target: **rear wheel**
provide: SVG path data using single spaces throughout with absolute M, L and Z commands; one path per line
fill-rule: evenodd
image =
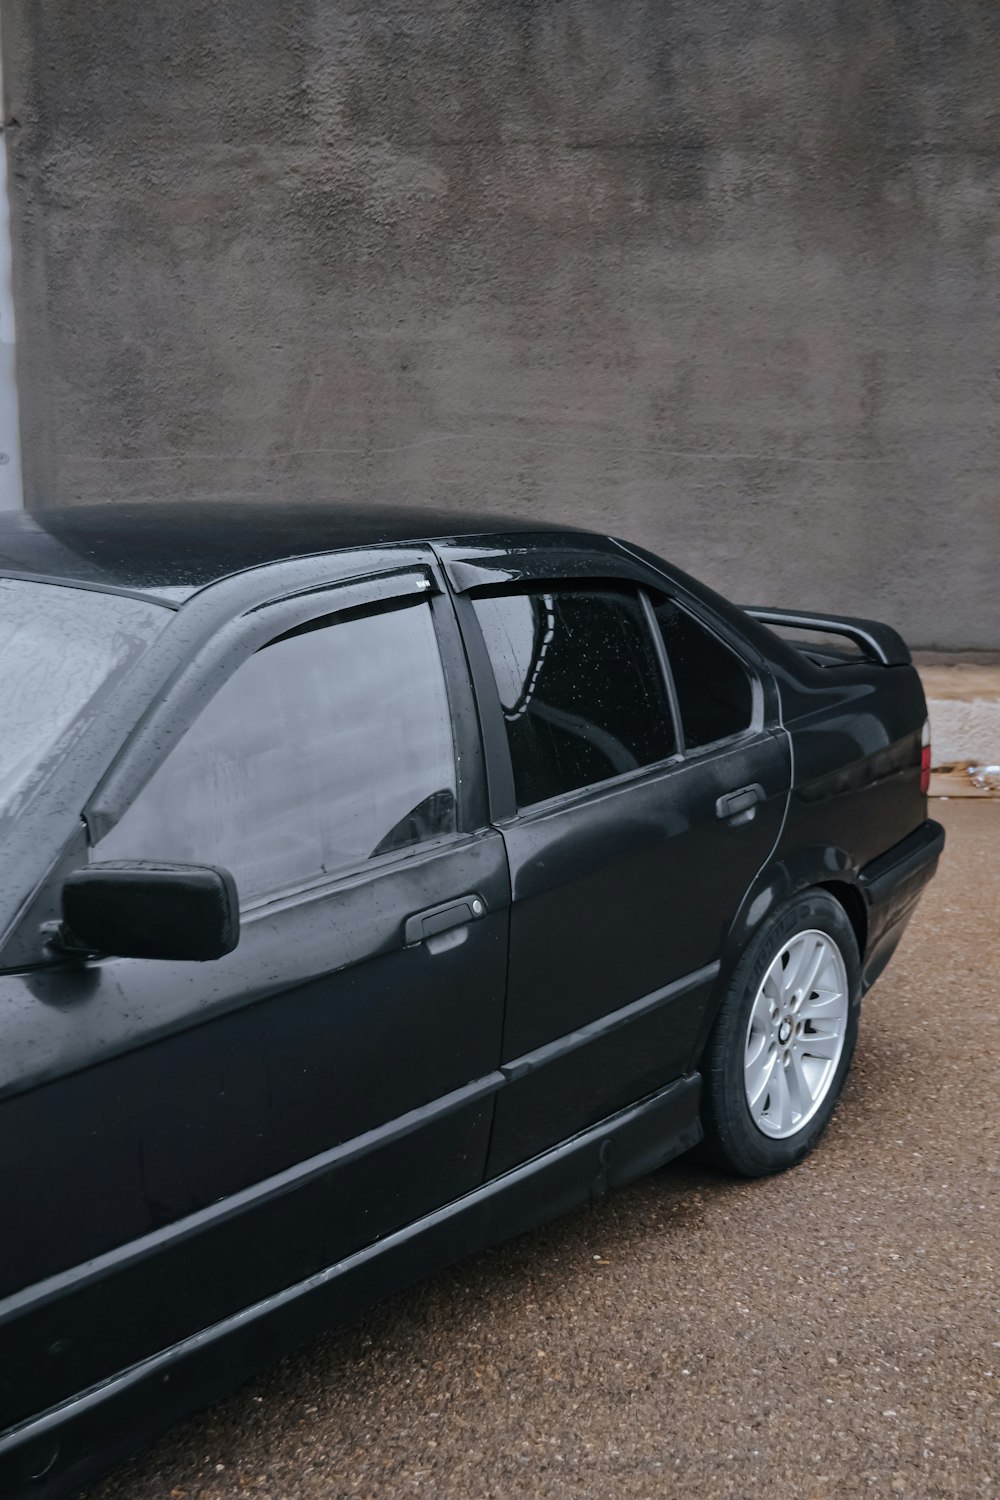
M 829 1121 L 848 1071 L 856 1040 L 860 997 L 860 963 L 854 932 L 843 908 L 829 893 L 813 889 L 779 909 L 753 939 L 737 967 L 713 1029 L 703 1065 L 705 1138 L 711 1153 L 720 1164 L 745 1176 L 768 1175 L 792 1165 L 810 1152 Z

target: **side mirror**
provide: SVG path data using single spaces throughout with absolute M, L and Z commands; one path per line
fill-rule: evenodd
M 67 948 L 124 957 L 170 960 L 211 960 L 233 951 L 239 942 L 239 906 L 235 883 L 230 873 L 219 867 L 132 861 L 95 863 L 68 876 L 62 892 L 63 942 Z

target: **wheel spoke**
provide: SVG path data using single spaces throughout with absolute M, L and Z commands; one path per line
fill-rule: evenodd
M 832 1033 L 826 1033 L 816 1032 L 806 1033 L 801 1036 L 797 1050 L 802 1054 L 812 1057 L 830 1060 L 836 1057 L 841 1047 L 841 1037 L 839 1031 Z
M 749 1077 L 751 1071 L 768 1048 L 770 1039 L 766 1032 L 761 1031 L 751 1033 L 746 1052 L 744 1067 L 745 1074 Z
M 763 981 L 758 996 L 758 1001 L 763 997 L 767 1003 L 780 1004 L 783 992 L 784 972 L 781 962 L 780 953 L 771 964 Z
M 795 987 L 801 995 L 800 1004 L 809 998 L 813 990 L 821 969 L 828 958 L 828 948 L 822 939 L 817 937 L 814 941 L 814 946 L 809 956 L 808 962 L 803 963 L 798 973 Z
M 784 1069 L 787 1083 L 793 1122 L 805 1115 L 812 1101 L 813 1096 L 802 1066 L 802 1060 L 793 1048 L 789 1054 L 788 1067 Z
M 793 940 L 787 951 L 787 964 L 783 965 L 781 972 L 781 987 L 783 996 L 787 996 L 793 992 L 796 987 L 796 978 L 804 960 L 804 950 L 806 946 L 806 938 L 802 936 Z
M 795 1013 L 803 1021 L 828 1019 L 839 1014 L 840 1003 L 845 999 L 840 990 L 818 991 L 814 990 L 812 996 L 804 1000 Z
M 771 1002 L 764 992 L 764 984 L 758 992 L 751 1014 L 750 1023 L 750 1032 L 769 1034 L 772 1028 L 771 1011 Z
M 763 1105 L 775 1069 L 777 1053 L 768 1053 L 766 1049 L 755 1058 L 753 1064 L 748 1064 L 745 1070 L 745 1087 L 747 1100 L 752 1114 L 757 1117 Z
M 779 1063 L 773 1071 L 770 1089 L 770 1106 L 768 1112 L 768 1119 L 777 1133 L 787 1131 L 791 1122 L 791 1104 L 784 1066 Z
M 817 985 L 821 973 L 831 965 L 832 950 L 824 941 L 817 939 L 817 950 L 812 963 L 801 986 L 803 998 L 809 997 Z
M 816 934 L 801 934 L 794 942 L 789 951 L 789 961 L 783 973 L 783 991 L 786 997 L 793 995 L 800 988 L 805 977 L 822 958 L 823 949 L 821 940 Z

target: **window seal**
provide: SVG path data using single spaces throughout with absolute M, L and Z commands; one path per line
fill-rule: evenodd
M 288 908 L 314 900 L 328 899 L 345 886 L 363 884 L 368 879 L 388 874 L 416 858 L 435 855 L 452 847 L 476 842 L 490 832 L 489 826 L 472 830 L 460 829 L 350 864 L 317 879 L 312 879 L 253 898 L 240 906 L 241 921 L 252 921 L 276 915 Z
M 474 694 L 482 750 L 490 820 L 493 824 L 509 820 L 517 811 L 513 765 L 498 687 L 483 633 L 474 609 L 473 600 L 466 594 L 452 594 L 454 614 L 461 636 Z
M 683 758 L 686 751 L 686 742 L 672 667 L 648 591 L 644 588 L 640 588 L 639 595 L 648 630 L 652 637 L 654 653 L 659 664 L 666 688 L 669 710 L 673 720 L 675 748 L 675 754 Z
M 558 793 L 551 797 L 517 808 L 513 814 L 502 820 L 502 824 L 508 824 L 519 819 L 556 810 L 564 805 L 573 805 L 596 797 L 607 791 L 613 791 L 680 768 L 687 763 L 687 758 L 676 753 L 668 757 L 604 779 Z
M 432 624 L 436 638 L 450 718 L 454 763 L 457 833 L 474 833 L 490 826 L 486 761 L 478 712 L 475 688 L 452 598 L 441 590 L 429 597 Z

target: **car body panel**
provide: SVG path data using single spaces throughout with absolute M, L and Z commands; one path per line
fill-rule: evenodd
M 330 1322 L 454 1257 L 517 1232 L 668 1159 L 700 1139 L 698 1065 L 737 958 L 778 903 L 819 884 L 842 900 L 858 937 L 866 986 L 885 966 L 936 863 L 942 839 L 919 788 L 923 691 L 906 661 L 815 661 L 671 565 L 619 540 L 527 523 L 473 521 L 403 509 L 141 507 L 0 520 L 0 573 L 152 597 L 172 618 L 9 831 L 0 879 L 0 1187 L 10 1211 L 0 1262 L 0 1493 L 56 1500 L 112 1459 Z M 237 950 L 209 964 L 60 956 L 49 944 L 64 876 L 85 863 L 217 684 L 278 630 L 418 592 L 428 599 L 445 670 L 459 766 L 457 831 L 378 858 L 323 884 L 244 910 Z M 518 811 L 499 696 L 471 601 L 478 590 L 532 580 L 605 580 L 673 598 L 742 659 L 754 681 L 751 728 L 722 741 Z M 721 798 L 752 784 L 760 793 L 750 816 L 720 813 Z M 470 912 L 438 935 L 423 919 L 443 907 Z
M 632 1022 L 602 1044 L 554 1058 L 498 1097 L 489 1171 L 501 1171 L 679 1076 L 688 1065 L 704 1011 L 709 1003 L 724 934 L 740 904 L 745 887 L 769 855 L 781 826 L 788 794 L 788 749 L 780 733 L 763 732 L 748 742 L 609 787 L 598 796 L 570 800 L 503 825 L 512 881 L 510 954 L 503 1062 L 597 1021 L 602 1016 L 661 992 L 662 1002 L 639 1009 Z M 749 781 L 761 783 L 768 792 L 753 821 L 734 828 L 714 815 L 717 797 Z M 688 985 L 681 993 L 662 993 L 673 985 Z
M 440 1267 L 580 1205 L 656 1167 L 698 1142 L 702 1133 L 698 1113 L 700 1079 L 685 1078 L 584 1133 L 316 1275 L 275 1290 L 275 1294 L 136 1365 L 65 1403 L 0 1433 L 0 1494 L 51 1500 L 73 1493 L 98 1471 L 156 1435 L 167 1424 L 229 1392 L 234 1384 L 312 1337 L 317 1329 L 354 1315 L 378 1299 Z M 202 1257 L 199 1270 L 206 1279 L 225 1279 L 231 1270 L 228 1244 L 219 1258 Z
M 62 1398 L 274 1289 L 275 1277 L 311 1274 L 477 1186 L 485 1171 L 505 995 L 509 885 L 502 836 L 481 826 L 372 861 L 360 872 L 245 913 L 238 949 L 212 964 L 116 959 L 58 965 L 0 978 L 21 1044 L 10 1051 L 4 1128 L 33 1141 L 33 1174 L 27 1182 L 16 1154 L 2 1156 L 12 1214 L 0 1262 L 0 1294 L 13 1293 L 184 1220 L 186 1233 L 172 1250 L 184 1299 L 160 1298 L 168 1255 L 108 1258 L 102 1275 L 54 1294 L 51 1284 L 1 1310 L 7 1349 L 48 1347 L 53 1317 L 76 1330 L 54 1362 L 6 1363 L 0 1404 L 18 1415 Z M 270 607 L 245 610 L 194 651 L 152 702 L 85 814 L 101 835 L 172 743 L 163 725 L 184 729 L 220 677 L 292 622 L 409 594 L 414 575 L 397 569 L 362 584 L 300 591 Z M 194 1226 L 202 1209 L 250 1193 L 232 1245 L 239 1270 L 207 1296 L 193 1276 L 204 1238 L 220 1233 L 214 1220 Z M 472 894 L 482 913 L 444 941 L 408 941 L 407 925 L 414 916 Z M 281 1192 L 281 1228 L 275 1219 L 275 1176 L 325 1155 L 328 1159 Z M 453 674 L 451 689 L 456 725 L 469 716 L 469 682 Z M 447 601 L 439 612 L 442 634 L 455 634 Z M 299 1218 L 322 1232 L 293 1234 Z
M 720 949 L 746 889 L 770 854 L 783 825 L 790 787 L 788 740 L 778 721 L 776 695 L 765 668 L 746 663 L 756 674 L 754 728 L 730 741 L 569 794 L 519 813 L 514 809 L 507 744 L 493 675 L 474 613 L 460 605 L 459 616 L 471 660 L 486 736 L 500 783 L 493 814 L 506 842 L 512 885 L 510 952 L 503 1065 L 535 1053 L 534 1065 L 519 1067 L 516 1085 L 498 1094 L 488 1174 L 503 1172 L 684 1073 L 713 992 Z M 569 584 L 586 579 L 668 591 L 669 581 L 615 545 L 593 546 L 584 539 L 540 538 L 514 547 L 497 542 L 471 547 L 435 545 L 449 581 L 461 597 L 505 584 Z M 719 819 L 717 800 L 747 783 L 761 787 L 764 797 L 748 818 Z M 567 1048 L 559 1039 L 589 1031 L 586 1044 Z M 627 1019 L 605 1028 L 602 1020 L 627 1013 Z

